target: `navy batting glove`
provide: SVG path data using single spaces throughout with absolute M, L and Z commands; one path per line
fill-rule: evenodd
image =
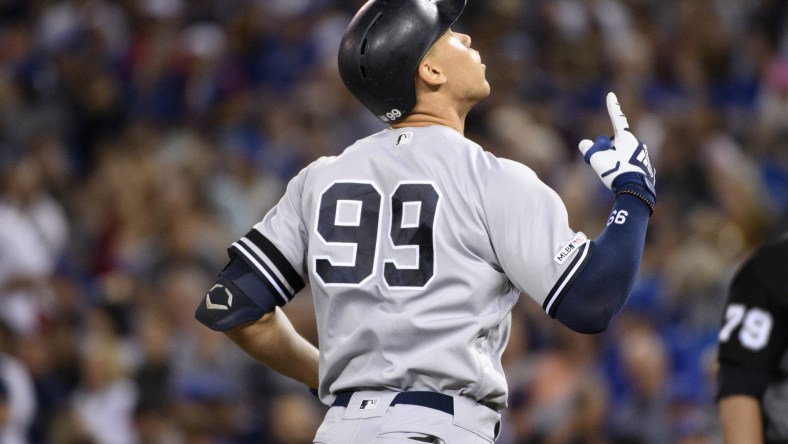
M 647 146 L 639 141 L 630 130 L 627 120 L 621 109 L 615 94 L 611 92 L 607 97 L 607 107 L 614 129 L 614 137 L 599 136 L 594 142 L 586 139 L 580 142 L 579 148 L 584 157 L 585 162 L 590 164 L 605 185 L 614 192 L 617 196 L 623 193 L 633 195 L 644 201 L 650 208 L 652 212 L 656 201 L 655 180 L 655 172 L 652 166 L 648 151 Z

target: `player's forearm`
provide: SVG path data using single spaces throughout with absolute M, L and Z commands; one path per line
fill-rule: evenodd
M 647 224 L 656 202 L 655 175 L 646 145 L 640 142 L 632 133 L 615 94 L 611 92 L 606 97 L 608 113 L 614 128 L 614 137 L 600 136 L 594 141 L 582 140 L 578 146 L 586 163 L 590 164 L 602 181 L 616 195 L 616 201 L 606 228 L 591 246 L 581 271 L 573 275 L 574 282 L 570 283 L 564 294 L 556 297 L 557 307 L 552 315 L 559 319 L 563 324 L 581 333 L 598 333 L 604 331 L 624 304 L 635 282 L 643 253 Z
M 640 199 L 631 195 L 620 195 L 617 199 L 607 227 L 595 241 L 590 256 L 583 269 L 561 300 L 554 316 L 565 325 L 574 330 L 583 333 L 597 333 L 606 330 L 612 320 L 624 304 L 636 280 L 644 247 L 646 231 L 650 213 L 649 207 Z
M 733 396 L 727 396 L 720 399 L 718 404 L 724 440 L 725 444 L 758 444 L 763 443 L 762 423 L 762 419 L 760 407 L 758 400 L 752 397 L 744 395 L 737 395 Z
M 273 370 L 299 381 L 312 388 L 318 388 L 318 374 L 319 358 L 317 348 L 297 333 L 284 313 L 278 308 L 256 321 L 233 328 L 225 332 L 235 343 L 250 355 Z

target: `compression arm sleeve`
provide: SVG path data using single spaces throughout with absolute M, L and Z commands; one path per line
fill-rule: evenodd
M 647 225 L 650 214 L 650 208 L 644 201 L 630 194 L 619 194 L 616 200 L 607 226 L 596 240 L 592 242 L 592 248 L 582 270 L 557 302 L 558 306 L 552 315 L 566 326 L 580 333 L 598 333 L 606 330 L 612 320 L 624 304 L 633 287 L 638 271 L 644 247 Z

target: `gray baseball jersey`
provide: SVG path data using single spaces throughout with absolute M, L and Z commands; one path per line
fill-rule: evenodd
M 447 126 L 385 130 L 357 142 L 338 156 L 320 158 L 301 171 L 289 184 L 285 196 L 249 234 L 230 247 L 256 265 L 285 300 L 295 292 L 275 263 L 283 258 L 311 285 L 319 332 L 321 400 L 329 405 L 338 391 L 357 389 L 423 390 L 465 396 L 499 409 L 506 405 L 507 387 L 500 361 L 509 333 L 511 310 L 522 290 L 552 315 L 563 293 L 587 257 L 588 239 L 569 228 L 566 209 L 559 197 L 525 165 L 495 157 Z

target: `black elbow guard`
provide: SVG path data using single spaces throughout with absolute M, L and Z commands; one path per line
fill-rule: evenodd
M 195 318 L 208 327 L 217 331 L 224 331 L 250 321 L 254 321 L 271 311 L 279 304 L 270 287 L 254 271 L 247 263 L 238 256 L 233 256 L 230 261 L 219 274 L 216 283 L 207 293 L 196 310 Z

